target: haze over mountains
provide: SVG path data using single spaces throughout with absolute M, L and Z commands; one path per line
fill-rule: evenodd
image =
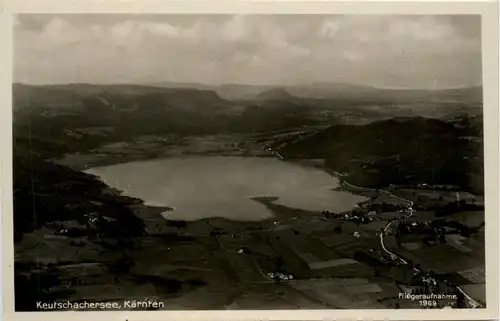
M 233 100 L 257 98 L 266 92 L 277 89 L 281 89 L 291 96 L 307 99 L 335 99 L 339 100 L 350 99 L 364 99 L 372 101 L 388 100 L 392 100 L 396 102 L 435 101 L 465 102 L 474 103 L 478 103 L 482 102 L 482 86 L 440 89 L 435 90 L 427 89 L 411 89 L 407 88 L 403 89 L 384 88 L 344 83 L 314 83 L 310 84 L 285 86 L 261 85 L 227 84 L 217 86 L 189 83 L 173 83 L 152 83 L 151 85 L 156 87 L 175 88 L 186 88 L 207 89 L 215 91 L 224 99 Z M 292 98 L 290 97 L 280 97 L 283 98 Z
M 13 90 L 30 90 L 30 94 L 34 94 L 41 89 L 54 91 L 61 94 L 65 91 L 77 88 L 80 93 L 88 95 L 112 91 L 128 95 L 139 94 L 144 91 L 166 92 L 159 88 L 174 89 L 187 93 L 187 89 L 193 89 L 205 91 L 213 91 L 224 100 L 238 100 L 259 99 L 284 100 L 296 98 L 309 99 L 347 100 L 402 103 L 423 101 L 428 102 L 482 103 L 482 86 L 443 89 L 439 90 L 421 89 L 392 89 L 340 83 L 336 84 L 318 83 L 288 86 L 226 84 L 218 86 L 192 83 L 163 82 L 143 85 L 116 85 L 84 84 L 39 85 L 15 84 Z
M 396 117 L 427 117 L 448 121 L 462 116 L 482 118 L 481 87 L 463 88 L 434 91 L 428 90 L 395 90 L 343 84 L 334 85 L 318 84 L 299 86 L 267 87 L 239 85 L 211 86 L 192 84 L 158 84 L 154 86 L 136 85 L 100 85 L 76 84 L 38 86 L 19 84 L 13 85 L 14 119 L 14 136 L 17 141 L 35 143 L 42 149 L 55 156 L 76 151 L 85 148 L 95 148 L 104 142 L 128 140 L 140 135 L 160 135 L 173 134 L 182 136 L 224 134 L 245 134 L 284 130 L 292 131 L 303 130 L 307 127 L 312 131 L 334 125 L 363 125 Z M 90 131 L 96 134 L 82 136 L 81 131 Z M 79 148 L 75 144 L 75 139 L 79 139 Z

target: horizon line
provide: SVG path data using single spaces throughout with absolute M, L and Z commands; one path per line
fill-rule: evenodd
M 101 83 L 79 82 L 55 83 L 47 83 L 43 84 L 39 83 L 17 82 L 12 82 L 12 85 L 36 86 L 40 87 L 78 85 L 103 86 L 136 86 L 162 88 L 169 88 L 161 85 L 169 83 L 173 85 L 177 84 L 182 85 L 186 85 L 201 86 L 219 88 L 230 85 L 238 86 L 259 87 L 285 88 L 290 87 L 314 85 L 339 86 L 339 85 L 344 86 L 363 87 L 372 89 L 387 90 L 412 90 L 433 91 L 452 90 L 476 88 L 482 88 L 484 84 L 467 85 L 452 87 L 433 88 L 427 87 L 396 87 L 390 86 L 381 87 L 372 85 L 338 82 L 314 82 L 298 84 L 254 84 L 231 82 L 219 84 L 210 84 L 185 81 L 160 81 L 144 83 Z M 194 87 L 189 87 L 187 88 L 199 89 Z M 170 87 L 174 89 L 177 87 Z

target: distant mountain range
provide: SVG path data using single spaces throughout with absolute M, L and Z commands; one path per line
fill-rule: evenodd
M 269 95 L 272 96 L 276 95 L 282 99 L 289 99 L 293 97 L 305 99 L 323 99 L 343 101 L 344 100 L 360 100 L 374 102 L 386 102 L 391 101 L 395 103 L 425 102 L 450 102 L 473 103 L 482 103 L 483 91 L 481 86 L 434 90 L 426 89 L 397 89 L 379 88 L 368 86 L 338 83 L 334 84 L 324 83 L 317 83 L 301 85 L 282 86 L 231 84 L 227 84 L 219 86 L 212 86 L 200 84 L 187 83 L 183 84 L 175 83 L 154 83 L 153 86 L 169 88 L 177 88 L 186 87 L 216 91 L 220 97 L 229 100 L 237 100 L 257 98 L 258 99 Z M 277 91 L 278 88 L 281 92 Z
M 66 85 L 36 86 L 13 84 L 14 117 L 14 138 L 18 144 L 29 144 L 32 150 L 38 150 L 53 157 L 95 148 L 105 143 L 127 141 L 135 137 L 146 135 L 174 135 L 178 137 L 220 134 L 253 134 L 287 130 L 301 131 L 307 127 L 323 128 L 334 126 L 322 133 L 306 139 L 302 138 L 279 151 L 287 158 L 299 157 L 324 158 L 339 171 L 353 164 L 355 159 L 363 166 L 372 166 L 371 161 L 380 157 L 383 161 L 371 170 L 381 173 L 388 173 L 386 165 L 398 171 L 392 157 L 398 153 L 413 168 L 417 178 L 432 174 L 432 167 L 448 169 L 449 173 L 441 179 L 452 181 L 453 175 L 472 165 L 472 156 L 479 154 L 477 148 L 459 137 L 482 137 L 482 132 L 472 133 L 457 132 L 451 122 L 466 117 L 470 127 L 482 129 L 481 87 L 440 90 L 397 90 L 339 84 L 316 84 L 304 86 L 268 87 L 229 85 L 211 88 L 203 85 L 189 84 L 163 84 L 163 86 L 70 84 Z M 408 171 L 385 176 L 375 175 L 374 181 L 379 182 L 385 177 L 398 177 L 404 182 L 413 172 Z M 454 150 L 470 150 L 460 158 L 453 155 Z M 455 183 L 465 185 L 467 178 L 461 176 L 462 181 Z M 443 146 L 447 146 L 448 155 L 444 157 Z M 414 119 L 395 122 L 387 119 Z M 419 143 L 425 143 L 428 148 L 424 150 Z
M 161 82 L 144 85 L 103 85 L 81 84 L 45 85 L 39 86 L 20 84 L 14 84 L 15 97 L 22 97 L 27 93 L 35 96 L 37 101 L 44 101 L 39 96 L 45 96 L 49 93 L 66 96 L 73 99 L 79 95 L 117 94 L 126 96 L 152 92 L 165 93 L 165 89 L 181 91 L 185 94 L 192 93 L 196 90 L 202 91 L 214 100 L 215 94 L 224 100 L 291 100 L 296 98 L 341 101 L 351 101 L 377 103 L 405 103 L 428 102 L 454 102 L 478 104 L 482 103 L 483 91 L 481 86 L 437 90 L 423 89 L 390 89 L 348 84 L 338 84 L 316 83 L 305 85 L 281 86 L 264 86 L 233 84 L 214 86 L 192 83 L 181 83 Z
M 275 101 L 280 100 L 292 100 L 297 97 L 295 97 L 289 94 L 286 89 L 282 88 L 273 88 L 262 92 L 258 94 L 251 98 L 253 98 L 259 100 Z
M 38 86 L 19 84 L 13 84 L 13 98 L 14 120 L 18 125 L 17 130 L 21 128 L 42 131 L 50 131 L 47 127 L 48 121 L 58 129 L 75 127 L 106 126 L 113 128 L 117 139 L 140 133 L 160 133 L 168 130 L 182 134 L 229 132 L 254 132 L 315 124 L 362 124 L 394 117 L 424 117 L 448 119 L 462 115 L 482 116 L 481 87 L 475 87 L 434 91 L 428 90 L 394 90 L 344 84 L 318 84 L 282 87 L 262 87 L 231 84 L 213 88 L 205 85 L 164 83 L 153 86 L 117 84 L 113 85 L 75 84 Z
M 139 108 L 143 110 L 160 109 L 166 110 L 173 109 L 202 113 L 206 111 L 222 110 L 231 107 L 232 103 L 223 99 L 213 90 L 183 87 L 177 88 L 134 85 L 102 85 L 80 84 L 36 86 L 19 84 L 14 84 L 13 89 L 13 95 L 14 107 L 21 108 L 32 105 L 46 107 L 52 109 L 66 109 L 70 107 L 74 109 L 83 106 L 87 109 L 104 110 L 108 109 L 125 110 L 129 111 Z

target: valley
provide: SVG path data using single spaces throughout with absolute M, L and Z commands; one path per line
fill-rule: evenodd
M 215 90 L 190 88 L 178 89 L 142 86 L 106 86 L 76 84 L 41 87 L 14 85 L 14 206 L 16 295 L 25 299 L 16 301 L 18 310 L 32 311 L 36 301 L 65 300 L 92 300 L 96 301 L 155 298 L 165 303 L 165 309 L 419 308 L 417 301 L 397 299 L 399 293 L 411 293 L 430 286 L 432 291 L 458 295 L 457 299 L 439 303 L 461 308 L 484 303 L 484 279 L 484 230 L 482 110 L 475 102 L 453 102 L 461 95 L 436 94 L 426 104 L 416 93 L 380 94 L 376 100 L 372 91 L 363 98 L 359 91 L 337 98 L 300 97 L 277 91 L 254 97 L 221 98 Z M 159 159 L 172 160 L 164 170 L 181 171 L 172 188 L 181 188 L 186 202 L 212 201 L 228 193 L 210 213 L 238 211 L 229 190 L 239 188 L 235 184 L 210 194 L 215 185 L 183 182 L 206 175 L 206 180 L 223 182 L 247 170 L 250 174 L 242 176 L 242 185 L 268 178 L 276 187 L 258 186 L 264 195 L 248 195 L 245 208 L 264 213 L 259 220 L 228 219 L 231 215 L 213 215 L 194 219 L 168 218 L 177 210 L 175 202 L 149 205 L 146 199 L 107 182 L 95 172 L 110 166 Z M 302 207 L 280 202 L 277 191 L 301 201 L 323 194 L 317 189 L 325 175 L 331 182 L 331 202 L 351 204 L 342 210 L 329 206 Z M 228 163 L 198 171 L 183 160 L 194 157 L 208 163 L 217 158 L 237 158 L 245 164 L 232 173 Z M 298 172 L 286 172 L 286 166 L 305 167 L 318 186 L 297 182 Z M 264 175 L 246 163 L 247 159 L 266 162 Z M 456 291 L 457 286 L 470 288 L 475 297 L 472 302 Z M 134 177 L 144 171 L 129 169 L 116 176 Z M 166 180 L 159 172 L 150 179 Z M 282 184 L 273 176 L 282 171 Z M 151 189 L 168 188 L 170 181 Z M 415 274 L 412 266 L 421 266 Z

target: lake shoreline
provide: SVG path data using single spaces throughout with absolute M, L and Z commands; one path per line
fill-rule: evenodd
M 254 191 L 252 192 L 258 195 L 246 198 L 251 200 L 266 205 L 263 203 L 273 203 L 277 206 L 285 206 L 295 210 L 305 209 L 309 208 L 310 211 L 316 214 L 320 213 L 325 210 L 332 212 L 342 212 L 342 213 L 351 211 L 358 204 L 366 201 L 366 197 L 362 195 L 357 195 L 346 190 L 340 190 L 336 188 L 331 187 L 328 191 L 332 191 L 332 198 L 334 191 L 342 192 L 346 192 L 350 194 L 349 198 L 345 199 L 340 198 L 340 202 L 335 203 L 335 200 L 332 204 L 328 198 L 331 196 L 320 196 L 323 194 L 319 194 L 319 202 L 326 202 L 324 206 L 312 206 L 317 208 L 315 209 L 311 208 L 311 205 L 301 205 L 303 206 L 297 204 L 293 205 L 295 201 L 290 202 L 285 199 L 292 200 L 295 198 L 292 196 L 285 198 L 283 202 L 278 201 L 282 196 L 274 194 L 272 191 L 273 190 L 265 192 Z M 107 185 L 120 192 L 121 195 L 133 197 L 139 199 L 143 202 L 142 206 L 146 207 L 140 212 L 145 212 L 147 207 L 157 208 L 160 207 L 164 209 L 160 214 L 167 214 L 167 215 L 161 215 L 165 221 L 181 221 L 192 222 L 206 219 L 207 218 L 215 218 L 218 216 L 213 216 L 196 218 L 196 213 L 200 209 L 193 211 L 194 218 L 179 218 L 178 215 L 172 215 L 173 217 L 169 219 L 168 212 L 176 212 L 175 207 L 178 207 L 172 203 L 159 206 L 155 205 L 162 199 L 158 197 L 158 192 L 154 189 L 155 196 L 148 201 L 153 205 L 148 204 L 147 196 L 145 199 L 144 195 L 137 195 L 132 191 L 128 191 L 115 184 L 109 184 L 109 180 L 103 179 L 101 175 L 97 173 L 91 171 L 92 169 L 83 171 L 86 173 L 92 175 L 96 177 L 102 181 Z M 229 158 L 233 157 L 237 158 L 248 159 L 256 158 L 263 159 L 268 159 L 271 157 L 261 157 L 257 156 L 243 157 L 231 155 L 219 154 L 213 154 L 209 156 L 205 154 L 191 154 L 187 155 L 183 155 L 180 157 L 164 157 L 153 159 L 149 159 L 145 161 L 153 161 L 164 160 L 168 161 L 171 159 L 181 160 L 180 164 L 190 167 L 184 163 L 184 159 L 190 159 L 188 158 L 196 159 L 200 157 L 209 159 L 211 156 L 218 157 L 225 157 Z M 313 168 L 319 170 L 328 174 L 332 177 L 339 178 L 338 176 L 328 172 L 324 167 L 319 164 L 320 160 L 310 161 L 312 160 L 295 160 L 291 161 L 287 160 L 282 161 L 278 159 L 277 161 L 291 164 L 292 165 L 298 165 L 301 167 Z M 275 215 L 274 211 L 267 209 L 267 210 L 271 216 L 262 217 L 262 218 L 247 219 L 243 219 L 235 217 L 227 217 L 224 215 L 220 215 L 220 217 L 233 222 L 257 222 L 273 220 L 277 217 L 270 217 Z M 351 199 L 353 195 L 360 196 L 364 199 L 354 201 L 356 204 L 344 206 Z M 239 167 L 245 168 L 248 165 L 244 165 L 237 164 L 235 169 L 239 174 L 241 171 Z M 305 202 L 304 204 L 310 203 L 312 199 L 307 200 L 307 194 L 305 199 L 298 203 Z M 273 171 L 276 169 L 280 170 L 280 166 L 275 168 L 272 167 L 267 170 Z M 323 177 L 323 183 L 319 182 L 318 189 L 325 184 Z M 232 165 L 225 164 L 227 165 L 222 164 L 223 168 L 225 168 Z M 210 174 L 208 180 L 215 179 Z M 131 170 L 134 172 L 140 172 L 140 170 Z M 296 185 L 291 187 L 296 190 L 297 186 Z M 267 178 L 267 174 L 260 174 Z M 314 177 L 306 180 L 304 183 L 311 179 L 315 179 Z M 261 212 L 257 208 L 253 211 Z M 118 162 L 118 164 L 122 164 L 125 162 Z M 239 214 L 244 214 L 245 210 Z M 320 173 L 318 177 L 322 177 Z M 140 184 L 136 186 L 139 186 L 143 183 L 138 183 Z M 206 204 L 210 206 L 210 202 Z M 339 206 L 341 208 L 334 209 Z M 203 169 L 197 169 L 199 170 L 204 171 Z M 238 178 L 240 179 L 246 180 L 243 178 Z M 338 181 L 335 185 L 339 184 Z M 259 163 L 257 163 L 259 169 Z M 284 174 L 286 180 L 286 174 Z M 317 173 L 312 175 L 318 175 Z M 242 184 L 239 181 L 238 184 Z M 294 176 L 293 172 L 291 175 Z M 107 174 L 110 175 L 115 175 L 113 174 Z M 312 195 L 317 195 L 313 193 Z

